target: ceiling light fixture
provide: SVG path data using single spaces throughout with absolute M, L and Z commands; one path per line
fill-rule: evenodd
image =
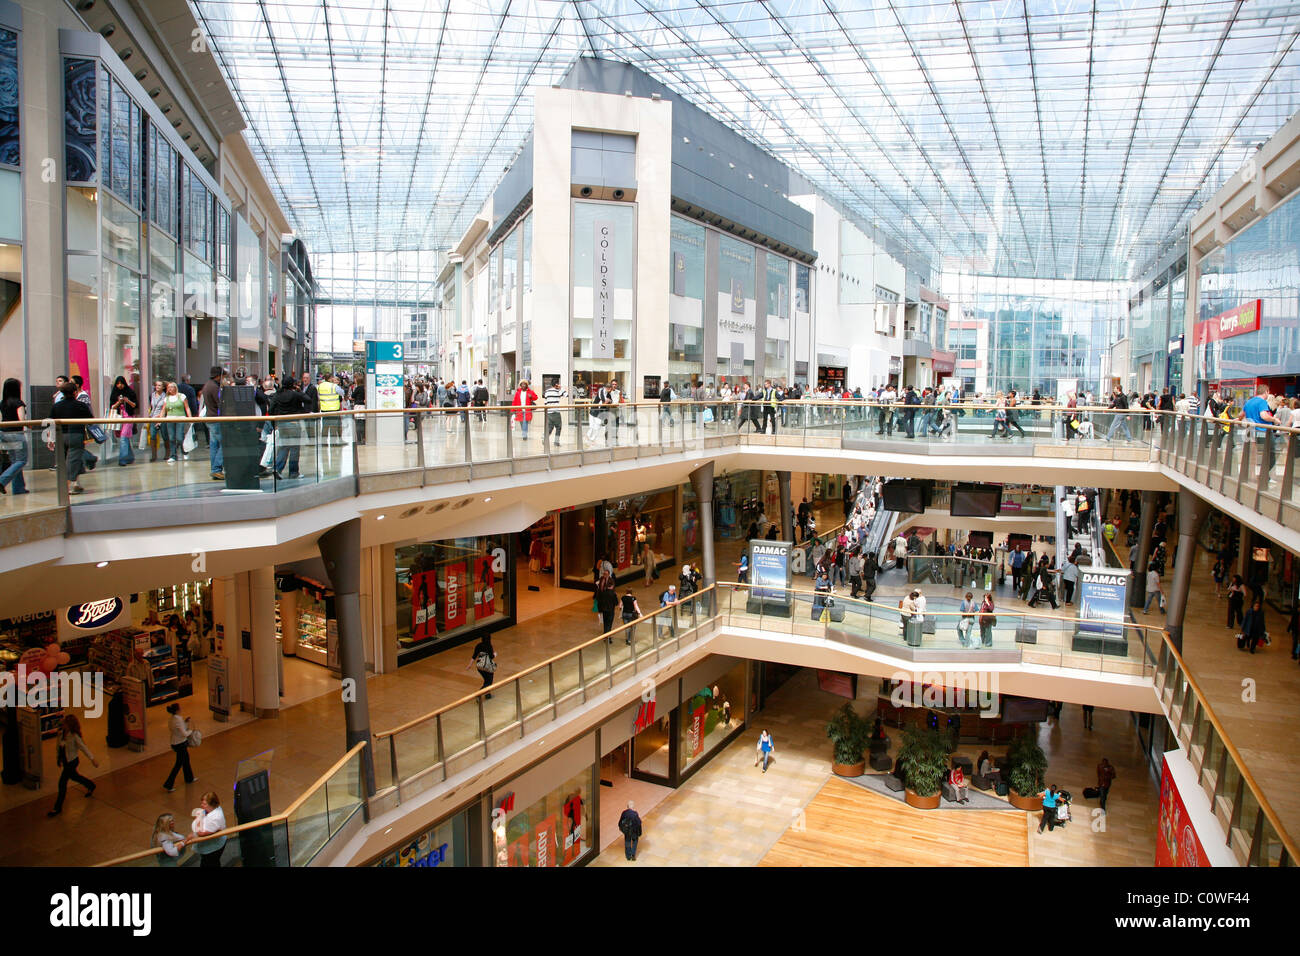
M 488 496 L 484 498 L 484 503 L 488 503 L 491 502 L 492 498 L 491 496 Z
M 103 568 L 109 565 L 109 561 L 101 561 L 96 564 L 96 568 Z
M 376 516 L 376 520 L 381 521 L 385 519 L 386 515 L 382 514 Z

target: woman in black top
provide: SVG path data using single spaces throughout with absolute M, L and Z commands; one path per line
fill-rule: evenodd
M 1256 646 L 1265 640 L 1266 632 L 1265 619 L 1261 601 L 1257 598 L 1253 602 L 1251 608 L 1246 613 L 1242 622 L 1242 635 L 1251 654 L 1255 653 Z
M 601 634 L 608 634 L 613 628 L 615 611 L 619 608 L 619 598 L 612 579 L 607 581 L 602 577 L 602 582 L 596 593 L 596 603 L 601 619 Z M 612 637 L 607 637 L 607 642 L 612 642 Z
M 276 424 L 273 435 L 276 451 L 274 472 L 277 478 L 286 479 L 300 478 L 299 467 L 300 446 L 303 439 L 303 420 L 295 419 Z M 307 414 L 311 411 L 309 400 L 298 389 L 297 383 L 287 376 L 270 405 L 270 415 L 283 416 Z M 287 463 L 288 475 L 283 474 Z
M 119 375 L 115 380 L 111 390 L 108 403 L 110 410 L 120 417 L 126 419 L 135 417 L 137 412 L 138 398 L 136 393 L 127 382 L 124 377 Z M 134 429 L 129 424 L 120 425 L 118 463 L 121 467 L 134 462 Z
M 14 494 L 28 494 L 22 471 L 28 459 L 26 434 L 24 429 L 11 427 L 0 429 L 0 450 L 8 454 L 8 463 L 0 473 L 0 494 L 7 493 L 7 486 L 12 484 Z M 21 398 L 21 383 L 16 378 L 5 379 L 0 396 L 0 423 L 21 421 L 25 419 L 24 409 L 26 405 Z
M 621 617 L 624 624 L 629 625 L 641 616 L 641 609 L 633 591 L 630 587 L 621 599 Z M 634 627 L 629 626 L 625 633 L 626 643 L 631 646 L 633 639 Z
M 351 403 L 354 410 L 364 410 L 366 403 L 366 393 L 364 375 L 358 375 L 350 397 Z M 355 418 L 356 444 L 365 445 L 365 416 L 359 416 Z
M 491 635 L 486 635 L 473 647 L 471 666 L 475 667 L 483 680 L 482 688 L 490 687 L 493 682 L 496 666 L 496 654 L 491 642 Z M 485 699 L 491 699 L 491 693 L 485 694 Z
M 1228 588 L 1227 611 L 1227 627 L 1231 629 L 1236 624 L 1242 622 L 1243 618 L 1244 596 L 1244 585 L 1241 575 L 1234 575 Z

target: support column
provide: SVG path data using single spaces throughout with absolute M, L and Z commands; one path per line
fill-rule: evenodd
M 213 617 L 213 639 L 208 651 L 208 680 L 212 682 L 221 665 L 214 665 L 212 660 L 219 659 L 224 662 L 225 684 L 228 689 L 227 703 L 232 704 L 238 700 L 238 668 L 230 666 L 237 635 L 237 625 L 235 611 L 235 590 L 233 577 L 214 577 L 212 587 Z M 228 714 L 212 710 L 213 719 L 223 723 L 229 719 Z
M 1145 585 L 1150 555 L 1153 529 L 1158 508 L 1158 494 L 1153 491 L 1142 491 L 1140 502 L 1140 524 L 1137 559 L 1133 569 L 1133 575 L 1130 582 L 1130 605 L 1134 607 L 1142 606 L 1145 602 Z
M 371 739 L 365 667 L 364 632 L 360 608 L 360 565 L 361 549 L 360 518 L 355 518 L 335 526 L 320 537 L 318 545 L 335 597 L 340 667 L 344 685 L 345 747 L 350 750 L 355 744 Z M 372 749 L 363 750 L 363 770 L 367 795 L 375 793 L 375 782 Z M 707 554 L 711 560 L 711 546 Z
M 1060 503 L 1066 498 L 1066 486 L 1055 486 L 1054 495 L 1056 504 L 1055 511 L 1055 532 L 1056 568 L 1063 568 L 1070 551 L 1069 538 L 1066 527 L 1065 512 Z
M 716 583 L 713 498 L 714 464 L 710 461 L 690 473 L 690 478 L 699 506 L 703 582 L 705 586 Z
M 258 718 L 278 716 L 280 703 L 279 656 L 280 652 L 275 640 L 274 617 L 274 567 L 264 567 L 248 572 L 251 610 L 251 659 L 253 683 L 253 713 Z
M 231 669 L 236 677 L 234 685 L 238 690 L 239 710 L 248 713 L 254 712 L 255 704 L 252 658 L 253 626 L 250 575 L 246 571 L 234 575 L 235 619 L 235 631 L 228 639 L 228 645 L 231 649 Z
M 791 473 L 787 471 L 777 471 L 779 490 L 779 506 L 781 510 L 781 519 L 782 539 L 793 543 L 793 519 L 791 495 Z
M 1173 578 L 1167 603 L 1166 628 L 1175 647 L 1181 652 L 1183 624 L 1196 554 L 1199 531 L 1210 509 L 1207 503 L 1189 491 L 1179 490 L 1177 505 L 1178 545 Z

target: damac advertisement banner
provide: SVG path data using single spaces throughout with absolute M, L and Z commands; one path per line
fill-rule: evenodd
M 411 635 L 413 640 L 420 641 L 434 636 L 436 632 L 435 621 L 437 590 L 435 572 L 419 572 L 413 574 L 411 580 L 412 591 L 411 600 Z
M 1155 859 L 1155 865 L 1159 867 L 1207 867 L 1211 866 L 1166 759 L 1162 765 L 1161 791 Z
M 442 598 L 441 605 L 442 617 L 440 630 L 446 631 L 463 626 L 467 619 L 467 598 L 466 563 L 462 560 L 446 566 L 443 570 L 444 576 L 441 583 Z

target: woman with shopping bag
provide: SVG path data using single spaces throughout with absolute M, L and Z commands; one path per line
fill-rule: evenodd
M 128 420 L 136 416 L 138 401 L 136 393 L 129 385 L 124 376 L 117 376 L 109 396 L 110 417 L 125 420 L 111 429 L 117 434 L 119 442 L 118 465 L 123 466 L 131 464 L 135 457 L 132 442 L 134 435 L 133 424 Z

